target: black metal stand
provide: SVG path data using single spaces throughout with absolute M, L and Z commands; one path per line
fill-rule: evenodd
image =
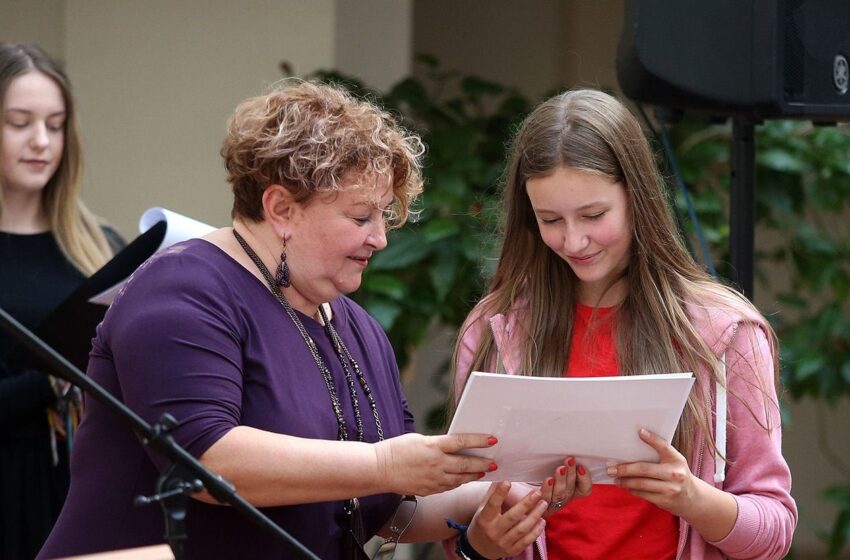
M 74 366 L 0 307 L 0 325 L 42 362 L 47 370 L 79 387 L 127 421 L 147 445 L 172 462 L 173 467 L 160 478 L 155 496 L 136 498 L 137 505 L 159 501 L 166 515 L 167 538 L 177 560 L 183 560 L 183 545 L 186 539 L 184 523 L 187 503 L 190 494 L 204 487 L 219 502 L 230 505 L 237 511 L 284 545 L 297 557 L 318 560 L 314 554 L 236 493 L 233 486 L 207 469 L 191 455 L 176 443 L 169 432 L 177 424 L 174 418 L 166 415 L 153 427 Z
M 753 286 L 754 268 L 753 264 L 755 208 L 754 204 L 755 180 L 755 121 L 750 117 L 734 117 L 733 122 L 733 133 L 730 151 L 731 176 L 730 193 L 730 257 L 731 261 L 730 280 L 749 298 L 753 297 Z
M 163 510 L 165 529 L 164 539 L 168 542 L 176 560 L 183 560 L 185 556 L 185 543 L 188 538 L 185 527 L 188 503 L 191 495 L 204 489 L 203 483 L 197 479 L 193 479 L 178 466 L 174 464 L 158 479 L 156 493 L 151 496 L 137 496 L 134 500 L 135 507 L 142 507 L 158 502 Z M 177 427 L 178 423 L 170 414 L 166 413 L 156 425 L 152 426 L 155 432 L 166 433 Z

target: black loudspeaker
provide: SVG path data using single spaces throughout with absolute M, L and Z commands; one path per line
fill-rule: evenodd
M 637 101 L 678 109 L 724 116 L 751 116 L 756 119 L 795 118 L 829 122 L 850 120 L 850 66 L 850 0 L 626 0 L 624 25 L 618 49 L 617 74 L 623 93 Z

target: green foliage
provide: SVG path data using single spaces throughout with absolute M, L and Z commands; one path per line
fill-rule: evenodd
M 756 217 L 759 235 L 775 239 L 770 248 L 756 254 L 756 262 L 761 288 L 773 289 L 783 306 L 782 313 L 772 317 L 781 342 L 781 373 L 783 385 L 793 398 L 813 397 L 823 399 L 834 405 L 850 395 L 850 256 L 850 228 L 847 220 L 850 215 L 850 134 L 838 127 L 814 127 L 808 122 L 770 121 L 757 128 Z M 687 121 L 672 127 L 671 134 L 684 178 L 693 191 L 697 213 L 711 243 L 718 248 L 728 247 L 728 192 L 730 127 Z M 830 488 L 824 495 L 840 509 L 828 540 L 831 556 L 838 555 L 846 542 L 850 528 L 850 481 Z M 768 265 L 773 276 L 769 277 L 763 271 Z M 729 260 L 724 251 L 720 260 Z
M 360 289 L 353 295 L 384 327 L 396 352 L 400 367 L 407 365 L 410 354 L 423 340 L 432 321 L 458 327 L 484 290 L 488 267 L 497 251 L 495 231 L 498 212 L 498 185 L 503 166 L 506 139 L 510 136 L 512 128 L 530 108 L 530 102 L 514 90 L 492 82 L 443 70 L 433 58 L 422 56 L 417 60 L 426 70 L 426 79 L 405 78 L 384 94 L 370 91 L 355 79 L 332 72 L 319 72 L 317 78 L 344 85 L 356 93 L 371 98 L 402 119 L 407 126 L 421 135 L 428 149 L 424 171 L 426 184 L 417 215 L 405 227 L 388 233 L 388 248 L 372 257 Z
M 829 547 L 828 553 L 830 557 L 835 557 L 839 554 L 850 537 L 850 486 L 846 485 L 834 485 L 826 489 L 823 493 L 824 498 L 835 505 L 839 508 L 839 513 L 833 527 L 831 534 L 827 536 Z

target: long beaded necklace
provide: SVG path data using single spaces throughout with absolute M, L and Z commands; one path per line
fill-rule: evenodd
M 234 228 L 233 233 L 240 245 L 259 270 L 273 293 L 298 330 L 308 347 L 327 388 L 338 426 L 338 440 L 345 441 L 349 439 L 340 401 L 333 382 L 332 374 L 319 353 L 315 343 L 306 330 L 302 322 L 282 292 L 268 269 L 242 236 Z M 379 442 L 385 439 L 375 399 L 369 386 L 358 364 L 327 317 L 324 307 L 320 305 L 319 310 L 325 331 L 333 346 L 342 367 L 347 384 L 355 418 L 358 441 L 364 441 L 364 433 L 358 398 L 356 393 L 355 376 L 367 398 L 374 419 Z

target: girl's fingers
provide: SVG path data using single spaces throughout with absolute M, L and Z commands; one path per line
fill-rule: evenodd
M 533 508 L 524 515 L 506 532 L 503 540 L 506 544 L 505 547 L 511 556 L 516 554 L 534 541 L 540 533 L 537 529 L 545 527 L 542 517 L 548 506 L 547 502 L 543 500 L 537 500 Z
M 670 488 L 667 482 L 659 480 L 643 478 L 622 478 L 617 481 L 617 485 L 631 492 L 641 492 L 659 494 L 663 493 Z
M 556 468 L 552 478 L 553 482 L 553 488 L 550 503 L 555 501 L 569 499 L 572 493 L 571 488 L 568 483 L 568 468 L 565 460 L 563 465 Z
M 667 441 L 654 433 L 644 429 L 640 429 L 638 434 L 641 440 L 648 444 L 651 447 L 659 454 L 661 463 L 674 461 L 678 459 L 683 458 L 679 452 Z
M 501 513 L 503 503 L 510 490 L 511 484 L 509 481 L 491 482 L 484 499 L 484 506 L 480 514 L 486 519 L 492 519 L 498 517 Z
M 576 470 L 576 495 L 579 497 L 585 497 L 591 493 L 592 489 L 592 480 L 589 471 L 582 465 L 577 465 Z

